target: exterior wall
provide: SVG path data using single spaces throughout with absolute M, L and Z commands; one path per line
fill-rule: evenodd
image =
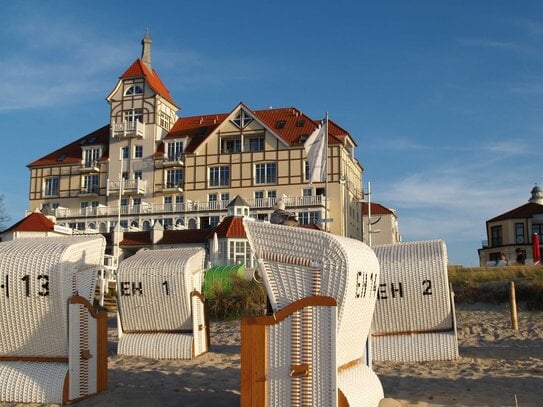
M 380 218 L 378 222 L 372 225 L 371 245 L 376 246 L 384 244 L 393 244 L 401 242 L 401 238 L 399 232 L 397 218 L 394 214 L 378 215 L 372 215 L 371 223 L 375 222 Z M 363 216 L 364 228 L 364 237 L 363 241 L 367 243 L 369 242 L 368 216 Z

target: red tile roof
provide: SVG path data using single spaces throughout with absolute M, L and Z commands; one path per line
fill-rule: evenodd
M 179 118 L 165 138 L 167 139 L 178 138 L 182 138 L 186 137 L 190 138 L 190 142 L 187 147 L 186 152 L 190 153 L 194 152 L 197 147 L 225 120 L 228 114 L 221 114 L 200 116 L 186 117 Z
M 44 232 L 53 231 L 54 229 L 54 223 L 48 218 L 40 212 L 34 212 L 29 215 L 23 219 L 13 225 L 3 232 L 14 231 Z
M 371 214 L 374 215 L 383 215 L 394 214 L 394 212 L 380 204 L 372 202 L 371 205 Z M 361 206 L 363 206 L 363 215 L 368 215 L 369 213 L 369 206 L 365 203 Z
M 251 110 L 243 104 L 241 104 L 245 110 L 252 114 L 286 142 L 289 146 L 301 146 L 303 142 L 302 136 L 308 137 L 320 124 L 320 121 L 316 121 L 310 118 L 297 109 L 292 107 L 288 108 L 280 108 L 255 111 Z M 221 113 L 217 114 L 212 114 L 179 118 L 165 138 L 165 139 L 182 138 L 186 137 L 190 139 L 186 152 L 193 153 L 218 126 L 220 126 L 229 115 L 229 113 Z M 350 134 L 331 120 L 329 120 L 328 140 L 329 144 L 339 144 Z M 159 156 L 163 154 L 163 145 L 160 145 L 155 155 Z
M 486 222 L 492 222 L 511 219 L 525 219 L 533 217 L 533 215 L 539 215 L 543 214 L 543 205 L 532 202 L 530 202 L 507 212 L 491 219 Z
M 222 222 L 217 226 L 215 230 L 218 238 L 246 238 L 246 234 L 245 230 L 243 226 L 243 219 L 244 218 L 240 217 L 229 216 L 224 218 Z
M 82 146 L 97 145 L 101 145 L 104 147 L 100 161 L 108 160 L 108 148 L 109 142 L 110 126 L 107 125 L 94 131 L 59 149 L 27 165 L 29 167 L 48 166 L 52 165 L 77 164 L 81 162 L 82 158 Z
M 123 246 L 142 245 L 152 245 L 151 234 L 149 231 L 141 231 L 137 232 L 123 232 L 123 239 L 119 244 Z
M 150 71 L 141 59 L 137 59 L 120 77 L 122 79 L 134 77 L 145 77 L 148 83 L 154 91 L 158 94 L 162 96 L 178 108 L 169 91 L 164 84 L 154 69 Z

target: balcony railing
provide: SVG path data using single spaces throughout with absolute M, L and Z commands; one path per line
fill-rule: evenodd
M 79 195 L 82 196 L 94 196 L 99 194 L 99 189 L 98 185 L 92 185 L 90 186 L 85 186 L 81 187 Z
M 138 179 L 124 180 L 120 181 L 122 182 L 108 180 L 108 188 L 107 193 L 118 194 L 122 186 L 122 194 L 145 194 L 147 182 L 148 181 L 137 178 Z
M 167 183 L 162 186 L 162 192 L 183 192 L 183 186 L 182 182 L 178 182 L 180 183 Z
M 112 136 L 120 138 L 130 138 L 134 137 L 143 138 L 144 136 L 144 131 L 145 127 L 144 124 L 136 120 L 137 121 L 127 121 L 120 123 L 112 123 Z
M 184 154 L 180 154 L 174 157 L 170 157 L 164 156 L 162 163 L 164 167 L 168 167 L 183 166 L 184 164 Z
M 143 202 L 139 205 L 122 205 L 120 209 L 121 215 L 163 214 L 168 213 L 206 213 L 216 211 L 226 211 L 230 201 L 189 201 L 183 203 L 159 204 L 152 204 Z M 57 218 L 90 217 L 96 217 L 117 216 L 119 213 L 119 206 L 111 206 L 107 207 L 101 205 L 97 207 L 79 209 L 57 208 L 54 213 Z M 290 197 L 286 199 L 287 210 L 296 210 L 297 208 L 316 207 L 323 207 L 325 204 L 325 196 L 308 196 Z M 246 200 L 251 209 L 261 209 L 274 210 L 277 200 L 277 198 L 266 198 L 262 199 Z
M 81 160 L 81 164 L 80 171 L 81 173 L 94 172 L 98 172 L 99 170 L 99 164 L 98 160 L 89 161 Z

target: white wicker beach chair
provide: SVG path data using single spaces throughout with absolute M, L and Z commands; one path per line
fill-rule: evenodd
M 204 298 L 200 292 L 202 284 L 202 274 L 204 266 L 205 251 L 200 248 L 186 248 L 182 249 L 141 250 L 121 263 L 117 275 L 118 326 L 119 332 L 118 354 L 140 356 L 158 359 L 192 359 L 208 350 L 208 330 L 204 305 Z
M 107 313 L 95 311 L 92 305 L 98 271 L 103 263 L 105 240 L 102 236 L 96 237 L 71 237 L 31 239 L 18 239 L 0 244 L 0 402 L 62 403 L 81 399 L 107 389 Z
M 437 240 L 431 241 L 404 243 L 378 246 L 374 248 L 381 267 L 381 280 L 378 291 L 378 299 L 372 326 L 373 360 L 413 361 L 418 362 L 434 360 L 451 360 L 458 357 L 458 347 L 454 307 L 454 303 L 449 286 L 447 270 L 447 254 L 445 242 Z
M 379 272 L 378 261 L 371 249 L 362 242 L 313 230 L 252 221 L 244 221 L 245 230 L 258 262 L 258 269 L 264 282 L 274 316 L 247 318 L 242 321 L 242 366 L 241 405 L 246 406 L 376 406 L 383 397 L 382 385 L 376 375 L 365 362 L 365 342 L 368 335 L 376 300 Z

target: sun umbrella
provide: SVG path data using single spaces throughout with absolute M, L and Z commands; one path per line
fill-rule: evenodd
M 533 248 L 533 260 L 534 264 L 540 263 L 539 262 L 541 258 L 540 247 L 539 236 L 536 232 L 533 235 L 533 242 L 532 240 Z

